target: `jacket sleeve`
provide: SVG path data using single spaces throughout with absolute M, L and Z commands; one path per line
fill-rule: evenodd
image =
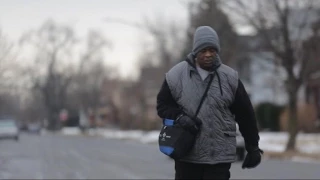
M 165 79 L 160 90 L 157 96 L 157 112 L 159 117 L 163 119 L 164 118 L 173 119 L 175 120 L 181 113 L 182 115 L 182 111 L 179 106 L 173 98 L 173 97 L 170 90 L 166 80 Z
M 258 131 L 257 123 L 253 107 L 249 97 L 241 80 L 238 80 L 238 88 L 237 88 L 234 101 L 230 108 L 231 112 L 235 115 L 235 119 L 239 126 L 239 129 L 245 141 L 246 147 L 251 146 L 258 146 L 259 140 L 260 139 Z

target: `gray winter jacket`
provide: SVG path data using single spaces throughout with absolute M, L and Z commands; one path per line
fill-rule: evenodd
M 202 121 L 202 125 L 194 146 L 191 151 L 182 161 L 197 163 L 212 164 L 234 162 L 236 159 L 236 123 L 234 117 L 229 108 L 232 103 L 233 103 L 238 84 L 238 74 L 235 70 L 223 64 L 216 70 L 217 73 L 214 77 L 206 98 L 201 108 L 197 117 Z M 209 75 L 203 82 L 193 63 L 193 60 L 189 58 L 189 60 L 181 62 L 166 73 L 166 79 L 173 98 L 186 114 L 193 117 L 203 94 L 209 81 Z

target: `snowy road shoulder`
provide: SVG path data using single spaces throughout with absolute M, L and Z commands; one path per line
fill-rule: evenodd
M 142 143 L 157 143 L 158 139 L 159 131 L 152 131 L 130 130 L 126 131 L 113 129 L 105 129 L 99 128 L 97 129 L 91 129 L 86 133 L 89 135 L 96 135 L 101 136 L 105 138 L 112 139 L 133 140 L 138 141 Z M 297 141 L 296 146 L 299 152 L 305 155 L 310 155 L 310 157 L 292 156 L 292 160 L 296 161 L 307 162 L 320 162 L 320 156 L 317 161 L 312 156 L 320 154 L 320 134 L 304 134 L 300 133 L 297 137 Z M 265 152 L 276 153 L 280 154 L 284 152 L 286 144 L 288 140 L 288 134 L 285 132 L 260 132 L 260 146 Z M 65 135 L 78 135 L 82 132 L 77 128 L 65 128 L 60 132 Z

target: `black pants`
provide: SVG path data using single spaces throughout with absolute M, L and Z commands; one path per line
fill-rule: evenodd
M 179 161 L 175 161 L 175 179 L 210 179 L 229 180 L 230 178 L 230 171 L 231 163 L 224 163 L 212 165 L 206 164 L 198 164 L 183 162 Z

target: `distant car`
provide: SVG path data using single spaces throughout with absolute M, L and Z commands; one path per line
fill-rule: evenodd
M 41 125 L 38 123 L 30 123 L 32 124 L 28 124 L 27 128 L 29 133 L 36 134 L 40 134 L 41 132 Z
M 0 122 L 0 138 L 3 139 L 9 138 L 11 139 L 15 139 L 17 142 L 19 139 L 19 128 L 16 123 L 15 120 L 9 119 L 1 119 Z
M 241 134 L 239 130 L 239 127 L 237 123 L 236 125 L 236 138 L 237 146 L 236 144 L 237 149 L 236 147 L 237 155 L 237 160 L 240 161 L 244 160 L 246 151 L 245 148 L 245 144 L 244 139 Z

